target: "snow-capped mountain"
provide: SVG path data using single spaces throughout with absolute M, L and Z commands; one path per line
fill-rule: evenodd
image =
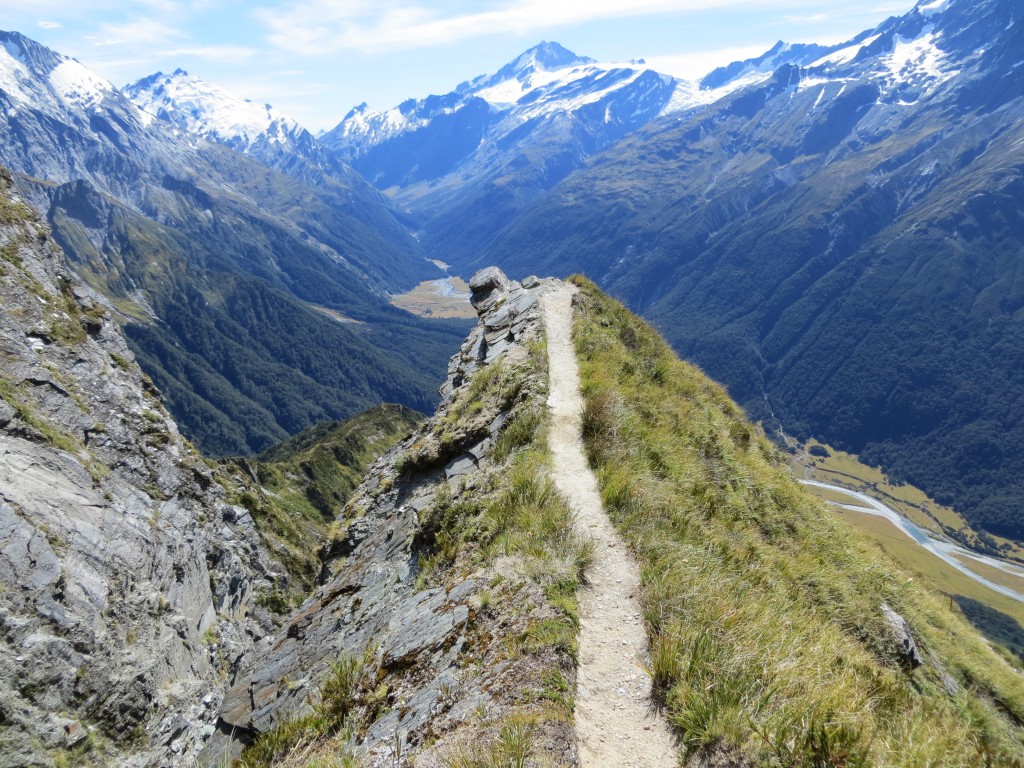
M 121 152 L 136 157 L 145 152 L 153 138 L 147 128 L 152 119 L 124 99 L 113 85 L 89 70 L 78 61 L 55 52 L 15 32 L 0 32 L 0 127 L 7 138 L 3 143 L 2 161 L 11 168 L 29 175 L 62 183 L 88 175 L 104 162 L 104 153 L 97 148 L 115 143 Z M 97 187 L 105 192 L 118 193 L 118 182 L 113 179 L 97 179 Z M 71 134 L 81 138 L 81 143 L 70 139 Z
M 657 72 L 642 62 L 604 63 L 576 55 L 556 43 L 540 43 L 494 73 L 466 81 L 448 94 L 411 99 L 388 111 L 376 112 L 363 105 L 351 111 L 339 125 L 320 139 L 380 189 L 389 189 L 412 213 L 423 215 L 424 227 L 435 232 L 457 224 L 464 208 L 482 206 L 500 222 L 581 165 L 586 158 L 668 110 L 701 97 L 696 86 Z M 478 234 L 485 237 L 490 224 Z M 437 225 L 427 228 L 428 218 Z
M 0 36 L 0 88 L 15 105 L 44 111 L 51 116 L 77 115 L 84 111 L 97 111 L 116 90 L 110 83 L 93 73 L 77 61 L 36 45 L 29 39 L 16 32 L 2 32 Z
M 741 81 L 745 86 L 767 81 L 784 65 L 798 66 L 801 72 L 799 88 L 804 89 L 828 82 L 845 83 L 866 79 L 878 85 L 883 100 L 911 103 L 957 75 L 964 69 L 996 53 L 992 28 L 1001 26 L 1004 32 L 1012 32 L 1017 20 L 1012 16 L 993 25 L 992 16 L 1007 12 L 1007 6 L 988 0 L 969 6 L 949 0 L 922 0 L 906 15 L 891 18 L 843 43 L 831 46 L 779 43 L 759 57 L 733 63 L 715 70 L 700 80 L 701 90 L 719 93 Z
M 122 91 L 141 109 L 184 130 L 243 151 L 262 140 L 280 144 L 294 141 L 306 131 L 299 124 L 268 104 L 260 104 L 237 96 L 180 68 L 169 75 L 159 72 L 123 87 Z
M 243 98 L 181 69 L 169 74 L 159 72 L 123 87 L 122 92 L 146 114 L 175 126 L 180 130 L 232 148 L 274 168 L 309 181 L 321 181 L 323 172 L 351 183 L 355 181 L 353 172 L 332 153 L 325 150 L 313 135 L 294 120 L 268 104 L 261 104 Z
M 515 148 L 527 145 L 555 125 L 568 145 L 573 143 L 572 133 L 580 138 L 572 150 L 582 158 L 662 112 L 671 103 L 678 80 L 656 72 L 641 61 L 626 64 L 602 63 L 577 55 L 555 43 L 541 43 L 494 73 L 464 82 L 449 94 L 409 100 L 385 112 L 372 111 L 365 103 L 349 112 L 338 126 L 323 136 L 323 141 L 380 187 L 405 187 L 418 182 L 434 181 L 458 169 L 463 174 L 475 175 L 488 166 L 501 165 L 501 156 L 515 155 Z M 427 146 L 445 156 L 423 163 L 423 148 Z

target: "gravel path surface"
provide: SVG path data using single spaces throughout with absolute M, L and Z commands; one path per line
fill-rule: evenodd
M 553 418 L 549 436 L 556 488 L 574 507 L 578 529 L 596 542 L 596 561 L 587 574 L 588 585 L 580 590 L 580 624 L 578 685 L 575 716 L 582 768 L 645 768 L 678 765 L 678 751 L 666 721 L 655 711 L 649 676 L 642 670 L 647 660 L 647 643 L 638 598 L 640 587 L 639 568 L 603 510 L 596 480 L 584 455 L 581 432 L 582 400 L 576 359 L 571 339 L 573 287 L 566 285 L 547 293 L 542 299 L 549 360 L 550 392 L 548 403 Z

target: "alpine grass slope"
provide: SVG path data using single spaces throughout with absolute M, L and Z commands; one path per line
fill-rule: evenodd
M 585 403 L 584 434 L 607 511 L 641 559 L 644 617 L 651 644 L 650 675 L 687 752 L 686 765 L 775 766 L 1018 766 L 1024 764 L 1024 687 L 1020 659 L 980 638 L 953 603 L 922 588 L 888 556 L 795 482 L 786 460 L 719 387 L 691 365 L 681 362 L 654 330 L 580 277 L 581 291 L 575 333 Z

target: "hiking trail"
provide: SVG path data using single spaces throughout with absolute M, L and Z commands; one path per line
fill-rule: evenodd
M 647 643 L 639 601 L 640 585 L 639 568 L 603 509 L 597 483 L 585 457 L 581 431 L 583 405 L 576 357 L 572 341 L 572 298 L 576 290 L 568 284 L 545 293 L 541 300 L 548 349 L 550 430 L 548 441 L 552 456 L 555 487 L 569 502 L 575 514 L 577 530 L 595 542 L 595 560 L 579 593 L 579 661 L 575 716 L 581 768 L 655 768 L 676 766 L 678 758 L 674 739 L 664 718 L 656 710 L 651 695 L 651 680 L 642 667 L 647 664 Z

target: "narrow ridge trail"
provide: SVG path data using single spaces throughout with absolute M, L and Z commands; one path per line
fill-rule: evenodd
M 650 694 L 650 680 L 642 667 L 647 658 L 647 644 L 639 601 L 640 583 L 639 568 L 603 510 L 597 483 L 585 457 L 581 431 L 583 404 L 576 358 L 572 340 L 572 286 L 563 284 L 545 293 L 541 300 L 548 350 L 549 372 L 549 407 L 552 418 L 548 441 L 553 460 L 554 485 L 574 508 L 577 530 L 595 541 L 595 560 L 587 575 L 588 583 L 580 591 L 579 662 L 575 717 L 582 768 L 667 768 L 678 764 L 675 742 L 666 722 L 655 710 Z

